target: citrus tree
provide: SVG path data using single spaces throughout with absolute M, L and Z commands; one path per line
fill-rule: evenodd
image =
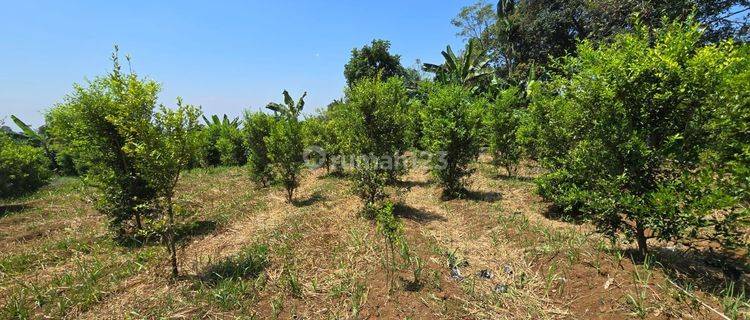
M 492 156 L 495 163 L 505 168 L 509 176 L 515 175 L 517 171 L 517 167 L 521 157 L 522 151 L 521 146 L 517 138 L 517 134 L 520 124 L 523 104 L 517 88 L 511 86 L 511 88 L 501 91 L 495 99 L 490 103 L 484 113 L 484 133 L 488 142 L 489 151 Z
M 407 91 L 401 79 L 397 77 L 392 77 L 385 81 L 375 78 L 362 79 L 346 91 L 346 98 L 344 103 L 331 110 L 331 117 L 342 153 L 354 156 L 354 171 L 355 191 L 363 200 L 367 211 L 374 214 L 375 202 L 385 197 L 383 189 L 388 181 L 394 181 L 406 169 L 398 159 L 410 145 L 410 126 L 413 122 L 408 115 L 411 106 Z
M 647 254 L 647 239 L 712 238 L 726 243 L 742 236 L 742 221 L 747 222 L 747 210 L 725 210 L 733 201 L 724 195 L 705 191 L 723 180 L 722 176 L 710 174 L 700 178 L 695 173 L 709 166 L 702 159 L 711 154 L 723 160 L 743 161 L 737 152 L 746 146 L 746 132 L 729 118 L 745 111 L 747 84 L 748 56 L 746 47 L 730 42 L 703 46 L 701 29 L 697 24 L 676 22 L 656 31 L 638 27 L 635 33 L 618 36 L 609 44 L 580 43 L 576 56 L 564 59 L 560 65 L 562 71 L 543 87 L 533 99 L 529 114 L 536 128 L 528 130 L 535 139 L 535 148 L 550 172 L 538 181 L 541 194 L 569 213 L 578 213 L 595 222 L 598 228 L 613 238 L 621 234 L 636 241 L 641 254 Z M 732 174 L 735 178 L 746 179 L 748 173 L 741 170 Z
M 481 118 L 477 111 L 484 108 L 480 107 L 487 104 L 486 100 L 473 98 L 469 92 L 460 85 L 439 85 L 429 95 L 427 106 L 423 110 L 422 116 L 423 130 L 423 146 L 432 154 L 431 165 L 431 171 L 444 189 L 444 196 L 449 198 L 461 196 L 466 192 L 461 180 L 472 172 L 467 166 L 478 156 L 481 137 L 480 131 L 481 123 Z
M 245 137 L 245 142 L 248 153 L 247 157 L 251 178 L 265 188 L 273 179 L 273 173 L 270 165 L 270 161 L 266 140 L 275 124 L 274 118 L 266 113 L 245 111 L 243 130 Z
M 142 216 L 152 214 L 156 192 L 143 177 L 139 164 L 142 160 L 140 154 L 126 152 L 125 147 L 130 139 L 143 133 L 151 122 L 160 86 L 154 81 L 139 77 L 134 73 L 122 73 L 116 47 L 112 57 L 114 68 L 108 75 L 96 78 L 85 85 L 75 85 L 73 91 L 66 97 L 64 102 L 58 105 L 49 112 L 48 119 L 58 117 L 63 121 L 52 121 L 49 125 L 48 131 L 60 141 L 65 141 L 66 148 L 76 155 L 76 160 L 80 166 L 87 168 L 83 180 L 96 191 L 93 196 L 98 210 L 110 217 L 110 226 L 121 235 L 126 231 L 126 222 L 134 220 L 136 229 L 142 228 Z
M 292 202 L 294 191 L 298 186 L 299 175 L 304 164 L 303 157 L 304 148 L 302 140 L 301 124 L 299 120 L 299 115 L 305 104 L 304 99 L 306 95 L 305 92 L 296 103 L 291 97 L 285 89 L 283 93 L 284 99 L 284 104 L 274 103 L 269 103 L 267 108 L 273 111 L 277 117 L 277 119 L 271 129 L 269 136 L 264 139 L 268 148 L 268 154 L 278 178 L 286 190 L 288 202 Z
M 158 207 L 163 209 L 161 216 L 165 226 L 162 231 L 166 239 L 165 243 L 169 252 L 173 277 L 178 276 L 178 268 L 175 227 L 176 225 L 174 200 L 176 187 L 182 172 L 188 168 L 200 145 L 199 118 L 201 114 L 200 109 L 194 106 L 185 104 L 178 97 L 176 109 L 171 109 L 161 106 L 158 112 L 154 114 L 153 122 L 146 124 L 146 128 L 132 136 L 125 148 L 126 152 L 134 155 L 143 160 L 137 164 L 151 187 L 156 191 L 160 203 Z

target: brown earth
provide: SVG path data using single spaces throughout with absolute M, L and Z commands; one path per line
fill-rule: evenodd
M 470 194 L 464 199 L 442 201 L 439 190 L 424 168 L 413 169 L 391 190 L 413 260 L 400 262 L 392 287 L 384 262 L 384 241 L 371 221 L 359 217 L 360 201 L 352 194 L 349 181 L 318 170 L 305 173 L 293 204 L 285 203 L 283 191 L 278 188 L 258 189 L 249 181 L 243 168 L 196 170 L 186 175 L 180 186 L 178 203 L 196 214 L 185 219 L 213 226 L 188 238 L 180 250 L 181 278 L 169 279 L 167 255 L 159 245 L 125 248 L 111 243 L 104 220 L 86 200 L 84 188 L 69 180 L 65 186 L 50 186 L 0 217 L 0 308 L 0 318 L 21 306 L 31 311 L 31 317 L 100 319 L 143 318 L 172 318 L 391 319 L 620 319 L 641 317 L 651 319 L 722 319 L 704 304 L 724 314 L 721 278 L 712 278 L 713 287 L 706 284 L 704 273 L 691 274 L 662 255 L 645 264 L 630 258 L 627 244 L 612 245 L 589 225 L 569 223 L 549 218 L 550 206 L 535 195 L 531 179 L 539 170 L 527 165 L 518 178 L 503 177 L 487 164 L 481 164 L 468 183 Z M 258 277 L 223 281 L 221 285 L 207 284 L 205 270 L 257 243 L 267 245 L 269 263 Z M 721 274 L 720 269 L 695 260 L 701 271 Z M 92 265 L 98 266 L 107 276 L 87 277 Z M 450 263 L 457 265 L 464 279 L 451 278 Z M 12 270 L 13 262 L 30 260 L 22 270 Z M 683 293 L 673 283 L 689 288 L 690 295 Z M 488 280 L 478 275 L 484 270 L 493 274 Z M 748 300 L 740 297 L 738 317 L 743 317 L 741 304 Z M 653 244 L 654 248 L 670 248 L 668 244 Z M 676 257 L 688 257 L 671 248 Z M 415 269 L 421 270 L 415 282 Z

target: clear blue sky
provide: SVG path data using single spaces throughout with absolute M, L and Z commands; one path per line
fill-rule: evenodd
M 70 92 L 73 83 L 80 83 L 107 72 L 111 66 L 109 58 L 114 44 L 119 44 L 121 52 L 132 55 L 134 70 L 163 84 L 160 101 L 171 106 L 179 95 L 189 103 L 202 105 L 205 113 L 239 115 L 244 108 L 262 109 L 269 101 L 280 101 L 282 89 L 288 89 L 295 97 L 308 90 L 307 111 L 324 106 L 333 99 L 341 97 L 345 83 L 343 68 L 353 47 L 360 47 L 375 38 L 391 40 L 391 52 L 402 55 L 402 65 L 412 66 L 417 58 L 427 62 L 441 62 L 440 51 L 447 45 L 462 46 L 450 21 L 468 1 L 389 0 L 385 1 L 250 1 L 225 2 L 107 1 L 15 1 L 5 0 L 0 11 L 0 118 L 13 127 L 9 117 L 13 113 L 35 126 L 43 124 L 43 113 Z

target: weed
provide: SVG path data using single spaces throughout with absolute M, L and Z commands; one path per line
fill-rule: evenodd
M 212 265 L 205 270 L 202 277 L 204 281 L 211 283 L 215 283 L 225 279 L 235 278 L 242 279 L 253 278 L 263 271 L 268 264 L 268 246 L 261 244 L 255 244 L 244 249 L 237 255 L 229 257 L 218 263 Z
M 213 301 L 215 303 L 223 310 L 230 310 L 242 306 L 242 301 L 252 295 L 252 289 L 249 284 L 241 279 L 233 278 L 226 278 L 228 279 L 223 279 L 212 288 L 210 293 Z
M 280 314 L 283 309 L 283 298 L 280 296 L 276 296 L 271 300 L 270 304 L 272 311 L 272 318 L 277 320 Z
M 745 293 L 744 288 L 737 290 L 734 282 L 730 282 L 721 292 L 721 305 L 725 314 L 732 319 L 739 319 L 743 318 L 743 315 L 747 315 L 747 312 L 750 308 L 750 304 Z
M 633 273 L 633 278 L 636 290 L 635 294 L 627 294 L 626 298 L 631 307 L 632 314 L 642 319 L 646 317 L 649 309 L 646 305 L 646 303 L 648 296 L 647 290 L 649 286 L 649 282 L 651 277 L 651 272 L 649 268 L 650 265 L 645 262 L 641 272 L 636 268 Z
M 557 265 L 554 261 L 548 268 L 546 273 L 545 276 L 545 296 L 548 296 L 553 284 L 558 278 L 556 273 L 557 269 Z
M 362 306 L 363 306 L 367 299 L 367 288 L 364 284 L 356 281 L 353 285 L 352 291 L 350 299 L 351 309 L 351 318 L 357 319 Z
M 290 264 L 287 264 L 282 272 L 281 279 L 283 285 L 290 294 L 296 298 L 301 298 L 303 293 L 302 286 L 300 283 L 296 269 Z
M 0 308 L 0 318 L 5 319 L 15 319 L 20 320 L 31 319 L 32 315 L 32 311 L 27 304 L 26 299 L 25 291 L 21 289 L 21 291 L 9 297 L 9 299 L 6 304 L 6 305 Z

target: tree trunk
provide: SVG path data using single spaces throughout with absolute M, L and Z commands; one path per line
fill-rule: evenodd
M 176 251 L 175 239 L 174 222 L 173 208 L 171 198 L 167 199 L 168 205 L 168 216 L 169 222 L 168 229 L 168 245 L 171 257 L 172 273 L 172 277 L 177 277 L 179 273 L 178 270 Z
M 140 230 L 142 229 L 142 225 L 141 216 L 140 212 L 136 211 L 135 214 L 136 222 L 136 226 L 138 230 Z
M 641 222 L 637 222 L 636 225 L 636 235 L 639 253 L 642 258 L 645 258 L 648 253 L 647 240 L 647 238 L 645 234 L 645 229 Z

